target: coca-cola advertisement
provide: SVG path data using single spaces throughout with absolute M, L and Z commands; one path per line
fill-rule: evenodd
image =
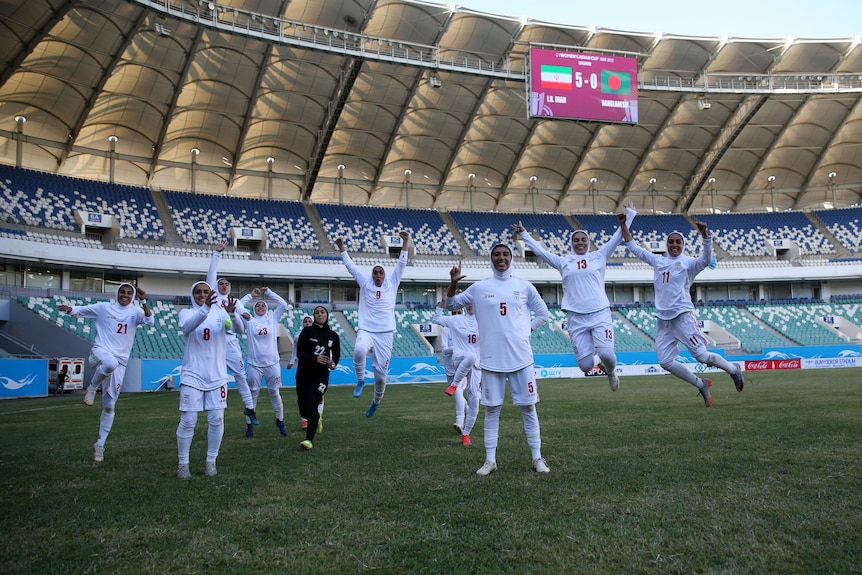
M 801 369 L 802 362 L 800 358 L 793 358 L 789 359 L 774 360 L 770 359 L 756 360 L 749 360 L 745 362 L 745 371 L 777 370 Z
M 771 369 L 772 360 L 756 360 L 752 361 L 745 361 L 745 371 L 754 371 L 767 370 Z

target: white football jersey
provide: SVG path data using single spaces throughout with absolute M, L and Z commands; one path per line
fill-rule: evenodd
M 509 276 L 503 280 L 495 275 L 475 283 L 462 292 L 449 299 L 446 303 L 450 309 L 463 307 L 472 303 L 478 327 L 480 356 L 479 364 L 482 369 L 498 372 L 511 372 L 519 370 L 534 363 L 530 340 L 531 332 L 549 319 L 550 312 L 534 286 L 528 281 Z M 531 320 L 531 311 L 537 315 Z
M 387 273 L 381 286 L 377 287 L 370 276 L 363 274 L 354 263 L 346 251 L 341 252 L 342 261 L 359 286 L 358 329 L 374 333 L 385 332 L 392 332 L 396 331 L 395 307 L 398 289 L 408 258 L 408 250 L 401 250 L 397 264 L 391 273 Z
M 279 363 L 279 357 L 277 341 L 279 324 L 282 316 L 287 307 L 286 301 L 273 291 L 268 289 L 265 293 L 266 299 L 272 299 L 276 304 L 273 311 L 260 316 L 255 313 L 252 294 L 245 295 L 241 300 L 244 305 L 252 304 L 247 308 L 251 317 L 247 320 L 243 317 L 244 326 L 247 339 L 248 355 L 247 363 L 257 367 L 266 367 Z
M 243 329 L 242 320 L 236 312 L 229 314 L 219 306 L 197 306 L 192 295 L 192 307 L 179 311 L 179 325 L 186 339 L 182 367 L 181 384 L 205 391 L 215 390 L 225 384 L 228 379 L 226 369 L 226 343 L 227 333 L 241 333 Z
M 458 315 L 443 315 L 443 309 L 438 307 L 431 321 L 444 327 L 444 334 L 448 331 L 450 345 L 454 357 L 463 357 L 470 354 L 480 357 L 478 323 L 474 315 L 465 313 Z M 444 345 L 447 345 L 444 338 Z
M 703 249 L 700 257 L 696 258 L 682 254 L 677 257 L 655 254 L 642 247 L 635 241 L 628 242 L 626 246 L 636 257 L 653 266 L 654 270 L 654 278 L 656 317 L 665 320 L 671 320 L 683 313 L 694 310 L 690 289 L 696 276 L 710 264 L 712 253 L 712 238 L 703 238 Z
M 133 303 L 123 306 L 116 302 L 99 302 L 84 306 L 72 306 L 70 314 L 74 317 L 91 318 L 95 319 L 96 334 L 93 348 L 103 350 L 120 360 L 121 364 L 125 365 L 129 358 L 134 341 L 138 325 L 154 326 L 154 316 L 146 316 L 144 310 Z

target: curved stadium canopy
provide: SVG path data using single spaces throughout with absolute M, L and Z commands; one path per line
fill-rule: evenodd
M 575 213 L 613 212 L 631 199 L 644 211 L 679 212 L 798 210 L 857 205 L 862 189 L 862 39 L 753 39 L 661 35 L 562 25 L 473 12 L 453 5 L 399 0 L 235 0 L 226 2 L 117 0 L 12 0 L 0 5 L 0 150 L 1 162 L 62 174 L 156 188 L 276 199 L 423 208 Z M 637 57 L 640 120 L 637 125 L 527 118 L 526 61 L 531 46 Z

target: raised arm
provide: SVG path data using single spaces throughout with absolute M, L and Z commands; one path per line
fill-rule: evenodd
M 622 213 L 617 215 L 617 219 L 620 231 L 622 235 L 622 239 L 627 243 L 633 241 L 633 238 L 628 228 L 627 221 L 627 213 Z
M 402 241 L 402 245 L 398 261 L 392 273 L 392 282 L 396 285 L 400 284 L 401 278 L 405 270 L 408 259 L 409 253 L 408 249 L 409 245 L 410 235 L 409 231 L 402 231 L 398 233 Z
M 431 320 L 432 323 L 443 326 L 447 325 L 446 318 L 447 317 L 443 315 L 443 311 L 446 307 L 446 298 L 445 293 L 435 310 L 435 312 Z
M 535 253 L 537 257 L 556 269 L 560 270 L 564 264 L 563 258 L 560 256 L 547 251 L 538 241 L 533 238 L 525 228 L 520 220 L 517 224 L 512 224 L 511 226 L 514 233 L 518 233 L 525 244 L 529 248 Z
M 339 237 L 334 241 L 340 252 L 342 261 L 350 274 L 360 285 L 366 283 L 368 279 L 357 267 L 349 255 L 344 244 L 343 238 Z
M 404 230 L 398 233 L 402 241 L 401 250 L 403 252 L 408 251 L 410 238 L 411 238 L 410 231 Z
M 451 298 L 455 296 L 457 289 L 457 285 L 460 280 L 465 278 L 467 276 L 461 273 L 461 261 L 459 260 L 458 264 L 452 267 L 450 271 L 450 282 L 447 288 L 446 297 Z
M 207 284 L 215 291 L 217 290 L 217 270 L 222 253 L 228 243 L 224 240 L 221 240 L 215 245 L 208 270 L 206 280 Z
M 213 289 L 210 293 L 205 304 L 196 309 L 185 309 L 180 311 L 179 316 L 179 325 L 184 335 L 187 336 L 193 332 L 198 326 L 206 320 L 210 312 L 212 306 L 217 300 L 216 292 Z
M 266 298 L 272 299 L 276 304 L 273 314 L 276 318 L 280 319 L 283 314 L 290 306 L 281 296 L 269 288 L 265 287 L 260 288 L 262 295 Z
M 622 232 L 622 227 L 620 225 L 608 241 L 600 250 L 606 258 L 609 258 L 618 245 L 625 239 Z M 632 202 L 627 202 L 624 213 L 625 217 L 624 221 L 626 228 L 630 227 L 637 213 L 635 206 Z M 619 223 L 619 214 L 617 217 Z
M 236 334 L 244 333 L 245 330 L 242 316 L 245 312 L 244 309 L 236 298 L 229 294 L 227 297 L 227 304 L 224 309 L 227 312 L 231 319 L 231 325 L 229 326 L 229 330 Z
M 253 299 L 261 297 L 261 293 L 260 288 L 253 288 L 253 290 L 249 293 L 244 296 L 239 300 L 243 307 L 247 306 Z
M 700 234 L 703 241 L 703 249 L 700 257 L 698 261 L 697 269 L 698 273 L 707 267 L 711 263 L 713 252 L 713 243 L 712 238 L 709 233 L 708 227 L 706 223 L 701 221 L 695 221 L 696 228 Z
M 154 325 L 154 321 L 153 312 L 148 305 L 147 296 L 146 292 L 140 287 L 136 287 L 136 294 L 141 304 L 144 314 L 145 318 L 143 322 L 144 325 Z

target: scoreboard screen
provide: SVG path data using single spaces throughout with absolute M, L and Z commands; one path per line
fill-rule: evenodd
M 530 95 L 529 116 L 602 121 L 637 124 L 638 120 L 637 77 L 637 62 L 635 58 L 557 50 L 531 48 L 530 59 L 529 91 Z

